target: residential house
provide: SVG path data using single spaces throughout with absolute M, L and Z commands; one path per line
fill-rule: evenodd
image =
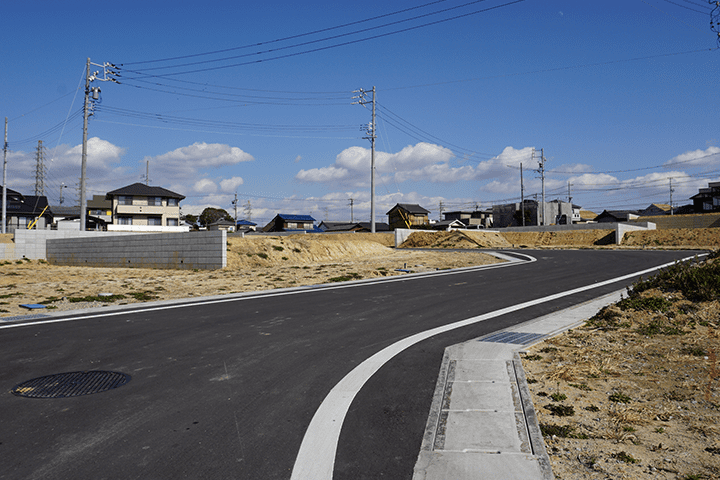
M 179 194 L 158 186 L 150 186 L 140 183 L 136 183 L 107 193 L 105 198 L 111 202 L 112 222 L 114 226 L 127 226 L 156 227 L 159 231 L 164 229 L 158 227 L 178 227 L 180 223 L 180 208 L 179 204 L 185 197 Z
M 212 223 L 207 226 L 207 230 L 210 231 L 224 230 L 230 232 L 235 232 L 236 225 L 234 221 L 222 219 L 220 219 Z
M 568 202 L 564 202 L 559 200 L 554 200 L 550 202 L 545 202 L 544 207 L 542 203 L 535 200 L 526 199 L 523 203 L 519 202 L 515 203 L 493 206 L 493 215 L 492 219 L 494 227 L 501 228 L 519 226 L 532 226 L 549 225 L 559 223 L 575 223 L 579 221 L 581 217 L 580 215 L 581 207 Z
M 87 201 L 87 215 L 103 220 L 106 223 L 112 223 L 112 201 L 108 199 L 106 195 L 93 195 L 92 198 Z
M 605 210 L 593 220 L 598 223 L 619 223 L 631 221 L 640 217 L 638 211 L 632 210 Z
M 671 213 L 671 209 L 670 205 L 664 204 L 658 204 L 654 203 L 645 209 L 638 212 L 639 216 L 652 216 L 667 215 Z
M 405 204 L 397 203 L 391 210 L 386 213 L 388 217 L 388 223 L 391 230 L 394 230 L 400 228 L 410 228 L 413 226 L 429 225 L 429 220 L 428 216 L 430 212 L 417 204 Z
M 242 219 L 244 220 L 238 220 L 236 224 L 236 232 L 243 232 L 256 231 L 256 228 L 257 224 L 253 222 L 246 220 Z
M 467 228 L 491 228 L 493 225 L 493 214 L 492 210 L 473 210 L 471 211 L 461 211 L 443 212 L 444 220 L 457 220 L 463 223 Z
M 314 225 L 315 219 L 308 215 L 278 214 L 261 230 L 265 232 L 307 232 L 320 233 L 323 232 Z
M 597 218 L 598 214 L 588 210 L 584 210 L 580 209 L 579 213 L 580 217 L 580 219 L 578 223 L 591 223 L 595 222 L 595 218 Z
M 439 221 L 431 225 L 431 228 L 435 230 L 442 230 L 449 231 L 453 229 L 465 229 L 466 225 L 461 221 L 456 219 L 448 220 Z
M 691 197 L 694 207 L 695 213 L 704 213 L 720 211 L 720 182 L 710 182 L 707 188 L 700 188 L 699 193 Z
M 343 232 L 371 232 L 371 227 L 370 222 L 342 222 L 322 221 L 318 227 L 321 231 L 334 233 Z M 385 231 L 389 231 L 389 227 L 387 223 L 381 222 L 375 222 L 375 232 Z
M 30 224 L 35 229 L 46 229 L 53 221 L 53 214 L 48 204 L 46 196 L 34 196 L 24 195 L 14 190 L 8 188 L 6 196 L 7 200 L 6 209 L 6 232 L 11 233 L 18 229 L 26 229 Z M 3 192 L 3 187 L 0 185 L 0 202 L 2 202 Z

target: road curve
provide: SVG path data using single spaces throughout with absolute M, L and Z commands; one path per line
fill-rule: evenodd
M 0 399 L 0 479 L 53 478 L 187 478 L 290 479 L 306 430 L 325 397 L 356 367 L 396 343 L 434 329 L 439 332 L 405 348 L 380 367 L 353 396 L 340 430 L 332 478 L 409 478 L 418 452 L 444 346 L 482 335 L 623 287 L 633 279 L 611 280 L 688 256 L 688 252 L 586 251 L 524 251 L 538 260 L 506 268 L 472 269 L 388 280 L 160 304 L 148 304 L 128 309 L 27 322 L 0 325 L 1 384 L 5 389 Z M 48 400 L 20 398 L 8 391 L 25 380 L 55 373 L 88 370 L 119 371 L 133 376 L 131 382 L 115 390 L 81 397 Z M 447 325 L 523 304 L 528 307 L 447 331 Z M 531 302 L 567 292 L 584 285 L 593 287 L 531 306 Z

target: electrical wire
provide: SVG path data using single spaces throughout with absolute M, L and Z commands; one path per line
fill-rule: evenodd
M 229 48 L 207 52 L 152 60 L 133 62 L 127 62 L 123 65 L 129 65 L 153 63 L 177 60 L 188 58 L 194 58 L 200 56 L 210 55 L 270 44 L 276 43 L 334 30 L 388 17 L 409 11 L 418 9 L 446 1 L 447 0 L 438 0 L 429 3 L 373 17 L 344 24 L 286 37 L 269 41 L 250 44 L 242 46 Z
M 340 47 L 394 35 L 427 27 L 490 11 L 509 6 L 526 0 L 514 0 L 503 4 L 431 22 L 393 31 L 353 40 L 338 43 L 326 46 L 309 49 L 297 52 L 260 59 L 226 65 L 174 72 L 167 73 L 160 75 L 146 74 L 145 72 L 151 70 L 126 70 L 130 72 L 141 76 L 132 78 L 158 77 L 163 78 L 173 76 L 212 71 L 249 65 L 293 57 Z M 269 51 L 237 56 L 237 58 L 253 56 L 263 53 L 270 53 L 277 50 L 267 50 Z M 481 2 L 486 0 L 477 0 L 474 2 L 470 2 L 469 4 Z M 179 66 L 174 66 L 166 68 L 176 68 Z M 283 47 L 284 49 L 293 47 Z M 399 21 L 393 23 L 402 23 Z

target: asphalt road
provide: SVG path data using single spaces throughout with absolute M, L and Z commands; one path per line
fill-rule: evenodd
M 157 306 L 150 304 L 106 315 L 95 312 L 55 323 L 24 322 L 20 325 L 0 323 L 0 479 L 181 479 L 289 479 L 304 435 L 312 416 L 328 393 L 348 372 L 378 351 L 410 335 L 495 310 L 614 278 L 692 255 L 681 251 L 545 251 L 522 251 L 538 260 L 520 265 L 344 285 L 338 285 Z M 622 288 L 632 282 L 628 279 L 434 336 L 409 348 L 384 365 L 360 390 L 349 409 L 339 438 L 333 479 L 410 479 L 419 449 L 444 348 Z M 91 395 L 58 399 L 29 399 L 10 394 L 11 388 L 24 381 L 52 373 L 106 369 L 132 375 L 132 380 L 120 388 Z

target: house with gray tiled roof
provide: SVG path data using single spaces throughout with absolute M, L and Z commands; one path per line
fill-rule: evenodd
M 308 215 L 282 214 L 277 214 L 262 230 L 265 232 L 302 232 L 323 233 L 315 224 L 315 220 L 312 216 Z
M 180 201 L 186 197 L 162 187 L 145 185 L 141 183 L 136 183 L 106 193 L 106 199 L 111 201 L 112 225 L 137 226 L 147 229 L 147 227 L 178 227 L 180 223 Z

